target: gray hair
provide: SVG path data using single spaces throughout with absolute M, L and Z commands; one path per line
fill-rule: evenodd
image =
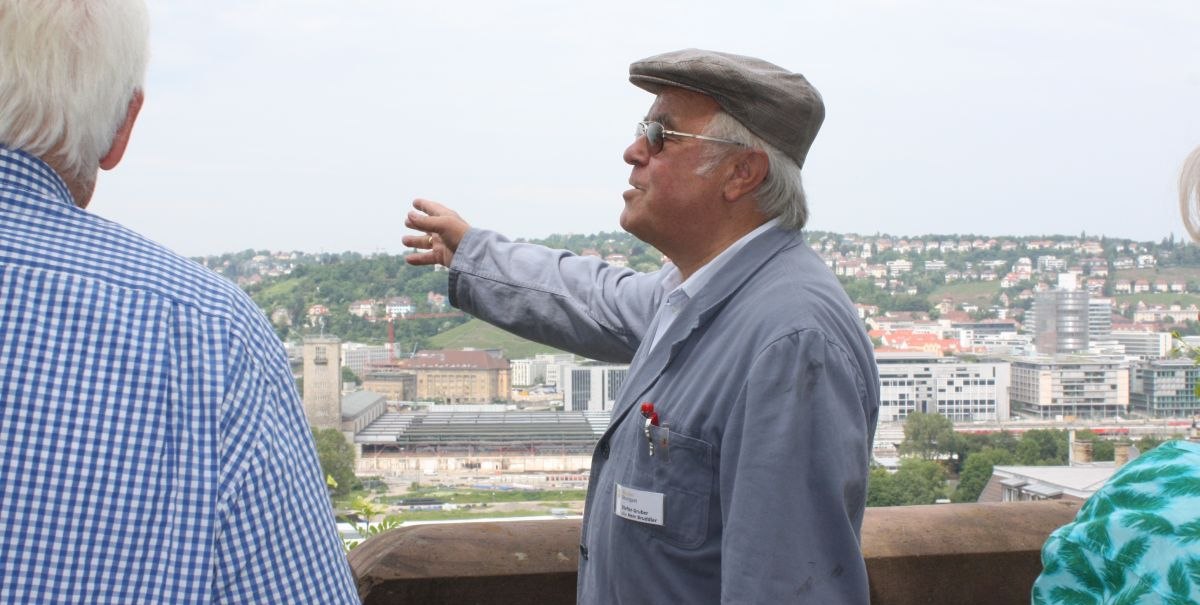
M 1200 242 L 1200 146 L 1186 158 L 1180 175 L 1179 186 L 1179 196 L 1180 208 L 1186 229 L 1194 241 Z
M 761 212 L 771 218 L 779 217 L 782 228 L 798 230 L 803 228 L 807 221 L 808 211 L 801 176 L 801 168 L 789 157 L 754 134 L 734 118 L 723 111 L 718 110 L 706 127 L 703 135 L 732 140 L 765 152 L 768 159 L 768 174 L 754 193 Z M 710 145 L 707 160 L 697 172 L 703 174 L 713 170 L 730 152 L 730 146 L 720 145 Z
M 67 2 L 39 0 L 5 0 L 0 8 L 0 144 L 52 160 L 65 178 L 92 187 L 100 160 L 111 147 L 115 133 L 124 121 L 133 95 L 142 87 L 148 53 L 148 14 L 143 0 L 74 0 Z

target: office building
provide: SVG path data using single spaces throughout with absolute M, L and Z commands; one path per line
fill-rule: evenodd
M 902 422 L 912 412 L 939 413 L 954 421 L 1007 420 L 1009 416 L 1009 364 L 1003 361 L 987 362 L 967 362 L 953 358 L 944 358 L 912 353 L 876 353 L 881 383 L 880 422 Z
M 1192 359 L 1158 359 L 1138 362 L 1134 367 L 1134 376 L 1131 382 L 1130 405 L 1135 412 L 1155 418 L 1174 417 L 1191 417 L 1200 413 L 1200 399 L 1195 391 L 1200 381 L 1200 368 Z
M 511 361 L 512 383 L 513 387 L 525 387 L 537 385 L 554 385 L 558 383 L 557 365 L 570 364 L 575 361 L 575 356 L 571 354 L 539 354 L 532 358 Z
M 1126 355 L 1132 356 L 1144 360 L 1165 358 L 1169 355 L 1173 347 L 1173 340 L 1171 334 L 1167 332 L 1158 332 L 1127 330 L 1116 330 L 1111 332 L 1110 338 L 1124 346 Z
M 1038 293 L 1031 311 L 1032 316 L 1026 325 L 1033 326 L 1035 334 L 1035 348 L 1040 355 L 1078 354 L 1088 350 L 1090 312 L 1088 292 L 1081 290 L 1068 290 L 1056 289 Z
M 1062 356 L 1060 357 L 1012 358 L 1010 401 L 1013 412 L 1042 419 L 1067 419 L 1123 416 L 1127 414 L 1129 403 L 1129 364 L 1122 359 L 1105 357 Z
M 582 364 L 559 364 L 558 369 L 559 381 L 558 388 L 564 399 L 564 411 L 612 411 L 619 390 L 628 373 L 628 365 L 616 365 L 592 363 Z

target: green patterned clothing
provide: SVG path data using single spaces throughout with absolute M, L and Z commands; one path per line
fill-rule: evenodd
M 1073 522 L 1054 531 L 1042 549 L 1043 571 L 1032 588 L 1033 605 L 1200 605 L 1200 444 L 1178 441 L 1163 444 L 1124 466 L 1083 505 Z

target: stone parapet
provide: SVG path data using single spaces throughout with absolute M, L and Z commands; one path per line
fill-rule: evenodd
M 1050 532 L 1073 519 L 1080 502 L 1047 501 L 993 504 L 959 504 L 868 509 L 864 520 L 862 548 L 870 577 L 872 605 L 904 605 L 950 603 L 989 605 L 1028 603 L 1030 587 L 1040 570 L 1040 549 Z M 473 603 L 493 605 L 574 603 L 580 520 L 558 520 L 436 524 L 405 527 L 370 538 L 349 554 L 364 605 L 419 603 L 426 605 Z

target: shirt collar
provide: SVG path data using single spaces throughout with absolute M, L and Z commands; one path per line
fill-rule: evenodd
M 32 191 L 49 201 L 55 202 L 74 207 L 75 203 L 67 186 L 58 173 L 38 157 L 18 149 L 13 149 L 0 145 L 0 187 L 20 188 Z
M 766 222 L 740 238 L 707 263 L 695 271 L 687 280 L 677 283 L 677 287 L 671 287 L 672 295 L 676 289 L 681 290 L 689 299 L 695 296 L 708 283 L 721 267 L 728 263 L 736 254 L 750 242 L 779 223 L 779 218 L 777 217 Z M 681 279 L 681 275 L 676 268 L 672 277 L 676 280 Z

